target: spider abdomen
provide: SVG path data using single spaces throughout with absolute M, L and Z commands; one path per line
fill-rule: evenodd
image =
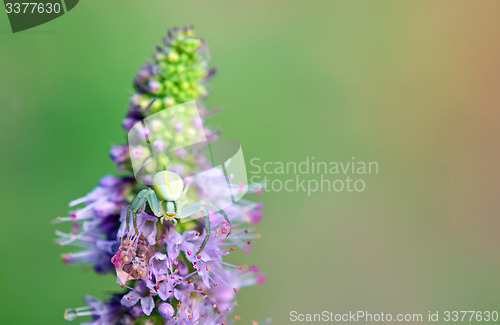
M 173 172 L 169 171 L 160 171 L 153 176 L 152 183 L 152 188 L 161 199 L 167 201 L 174 201 L 178 200 L 181 196 L 184 188 L 184 184 L 180 176 Z

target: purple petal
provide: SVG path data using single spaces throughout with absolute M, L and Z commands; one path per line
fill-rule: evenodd
M 172 290 L 172 286 L 170 284 L 167 280 L 160 282 L 159 288 L 157 291 L 158 295 L 162 300 L 166 300 L 172 296 L 172 294 L 170 291 Z
M 141 304 L 143 312 L 149 317 L 154 307 L 154 302 L 153 298 L 149 295 L 150 296 L 142 297 L 141 300 Z
M 150 263 L 152 265 L 153 271 L 156 277 L 157 276 L 167 274 L 168 274 L 169 267 L 168 263 L 168 259 L 165 258 L 168 257 L 164 254 L 159 252 L 156 252 L 154 256 L 151 258 Z
M 121 302 L 122 305 L 126 307 L 131 307 L 135 305 L 141 298 L 141 294 L 134 290 L 135 291 L 130 291 L 129 293 L 122 297 Z
M 102 177 L 99 182 L 99 185 L 105 187 L 113 187 L 119 185 L 123 182 L 123 179 L 119 177 L 112 175 L 107 175 L 103 177 Z

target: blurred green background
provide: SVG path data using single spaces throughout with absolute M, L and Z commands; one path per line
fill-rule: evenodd
M 252 253 L 235 258 L 243 264 L 258 264 L 267 275 L 267 283 L 239 291 L 237 312 L 245 324 L 271 316 L 276 324 L 288 324 L 290 310 L 302 313 L 356 311 L 396 313 L 454 310 L 500 310 L 499 199 L 500 36 L 499 1 L 197 1 L 83 1 L 67 15 L 35 28 L 12 35 L 5 12 L 0 13 L 0 87 L 1 109 L 0 167 L 2 171 L 0 274 L 2 280 L 0 302 L 2 324 L 64 324 L 63 309 L 83 305 L 83 294 L 101 296 L 118 288 L 113 275 L 99 276 L 89 269 L 61 264 L 60 254 L 68 250 L 53 244 L 55 228 L 50 219 L 66 213 L 68 202 L 89 192 L 103 174 L 115 172 L 107 153 L 112 144 L 125 142 L 120 120 L 125 116 L 133 77 L 169 27 L 194 24 L 198 35 L 208 40 L 213 65 L 222 67 L 212 83 L 214 90 L 207 103 L 208 107 L 222 106 L 226 109 L 208 120 L 208 124 L 222 128 L 222 135 L 240 140 L 248 163 L 254 156 L 266 161 L 303 161 L 308 155 L 324 161 L 377 160 L 380 174 L 366 177 L 367 187 L 363 193 L 335 193 L 271 192 L 263 194 L 264 217 L 259 227 L 262 238 L 254 242 Z

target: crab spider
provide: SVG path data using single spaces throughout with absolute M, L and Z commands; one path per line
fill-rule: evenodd
M 180 176 L 173 172 L 164 170 L 156 173 L 153 177 L 151 187 L 140 191 L 128 207 L 126 225 L 128 231 L 130 214 L 132 212 L 134 230 L 138 234 L 136 215 L 144 209 L 146 203 L 148 203 L 153 213 L 162 223 L 166 220 L 170 220 L 176 224 L 176 218 L 180 219 L 188 217 L 200 211 L 204 213 L 206 235 L 202 244 L 196 255 L 202 251 L 208 241 L 210 234 L 209 212 L 207 207 L 213 209 L 223 215 L 226 221 L 231 224 L 225 212 L 209 201 L 200 201 L 192 203 L 179 210 L 177 202 L 184 193 L 184 184 Z

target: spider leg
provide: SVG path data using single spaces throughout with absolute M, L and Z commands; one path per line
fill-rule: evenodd
M 160 210 L 160 205 L 159 200 L 154 190 L 150 189 L 149 190 L 146 194 L 145 192 L 145 197 L 147 200 L 152 211 L 155 215 L 155 216 L 159 218 L 162 217 L 163 213 L 161 209 Z
M 203 250 L 208 240 L 211 233 L 210 226 L 209 215 L 208 210 L 204 207 L 203 206 L 204 213 L 205 225 L 206 235 L 203 242 L 198 251 L 196 254 L 197 255 Z
M 146 190 L 145 188 L 144 190 L 140 191 L 137 195 L 132 201 L 129 205 L 128 210 L 127 208 L 126 223 L 126 229 L 129 230 L 129 223 L 130 213 L 132 212 L 133 208 L 142 195 Z
M 231 223 L 226 213 L 221 209 L 211 202 L 209 201 L 201 201 L 202 203 L 203 204 L 209 207 L 222 215 L 223 215 L 224 219 L 228 222 L 229 226 L 229 230 L 227 235 L 229 235 L 231 231 Z
M 129 219 L 130 212 L 132 212 L 133 224 L 135 232 L 138 233 L 137 224 L 137 219 L 136 214 L 141 211 L 143 206 L 147 199 L 145 196 L 150 189 L 148 188 L 149 189 L 144 189 L 139 192 L 136 197 L 129 206 L 129 207 L 127 211 L 127 220 L 126 227 L 127 225 L 127 230 L 129 230 Z
M 209 212 L 207 206 L 222 214 L 225 220 L 230 223 L 228 218 L 225 212 L 221 209 L 216 206 L 212 203 L 208 201 L 200 201 L 187 205 L 181 212 L 181 218 L 185 218 L 196 213 L 197 212 L 202 211 L 204 215 L 205 227 L 206 231 L 206 235 L 204 239 L 200 248 L 196 254 L 197 255 L 203 250 L 208 240 L 211 233 L 210 227 Z
M 141 212 L 143 206 L 146 201 L 146 198 L 143 196 L 141 196 L 132 210 L 133 222 L 135 233 L 138 233 L 137 224 L 137 213 Z
M 210 230 L 209 213 L 205 206 L 202 203 L 202 201 L 198 201 L 191 204 L 189 204 L 180 211 L 180 219 L 186 218 L 198 212 L 202 211 L 204 215 L 205 221 L 206 236 L 200 248 L 196 254 L 197 255 L 202 251 L 205 246 L 207 241 L 208 241 L 210 234 Z
M 184 197 L 188 191 L 191 186 L 192 182 L 190 181 L 186 181 L 185 186 L 185 187 L 181 196 L 182 197 Z

